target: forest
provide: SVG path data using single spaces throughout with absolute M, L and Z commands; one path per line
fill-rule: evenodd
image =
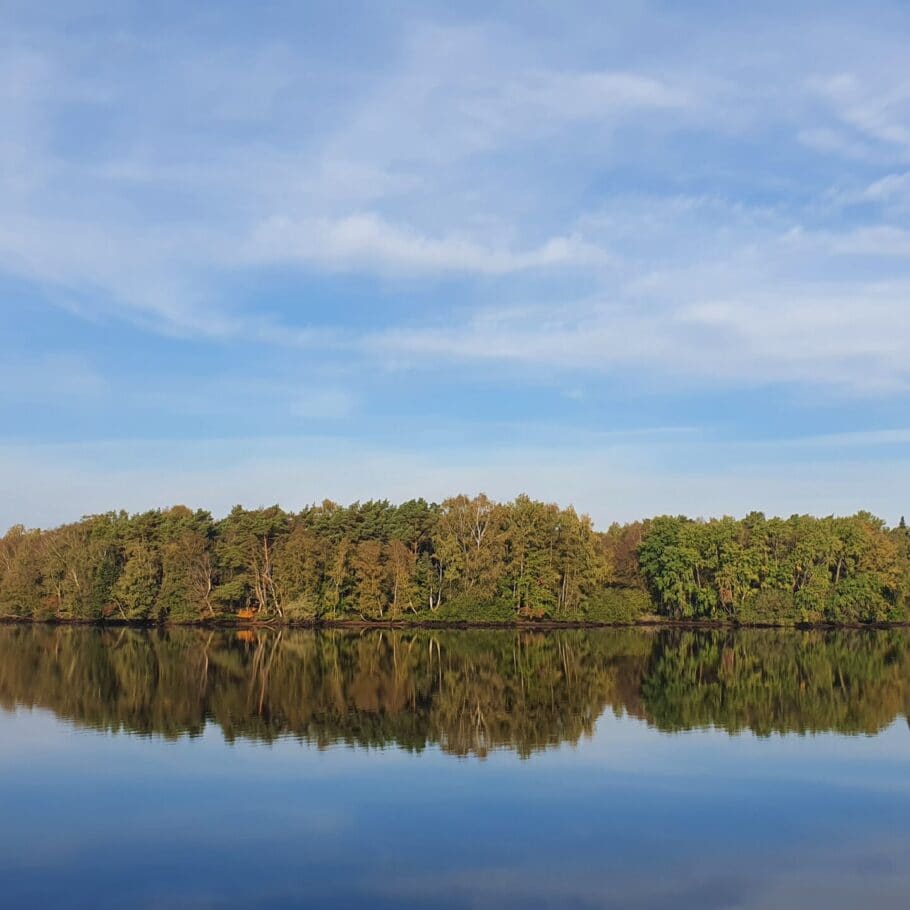
M 252 509 L 237 506 L 223 519 L 183 506 L 140 513 L 110 512 L 44 531 L 15 525 L 0 540 L 0 618 L 52 621 L 171 623 L 239 622 L 298 623 L 614 623 L 700 621 L 763 625 L 896 623 L 910 618 L 910 533 L 903 518 L 895 528 L 864 511 L 851 516 L 769 518 L 761 513 L 707 520 L 668 515 L 597 530 L 585 514 L 522 496 L 502 504 L 482 495 L 457 495 L 437 504 L 418 499 L 395 505 L 383 500 L 340 506 L 328 500 L 291 513 L 276 506 Z

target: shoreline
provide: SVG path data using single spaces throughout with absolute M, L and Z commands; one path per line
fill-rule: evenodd
M 25 617 L 0 617 L 0 625 L 37 625 L 67 627 L 154 629 L 191 628 L 210 630 L 286 630 L 290 629 L 367 631 L 372 630 L 463 630 L 556 631 L 560 630 L 627 629 L 656 630 L 666 629 L 693 630 L 789 629 L 805 631 L 816 630 L 884 630 L 910 628 L 910 622 L 835 623 L 829 622 L 776 622 L 754 623 L 720 620 L 645 619 L 629 622 L 612 622 L 592 620 L 518 620 L 514 621 L 432 620 L 368 620 L 364 619 L 326 620 L 236 620 L 230 618 L 180 622 L 169 620 L 159 622 L 127 619 L 88 620 L 54 618 L 44 619 Z

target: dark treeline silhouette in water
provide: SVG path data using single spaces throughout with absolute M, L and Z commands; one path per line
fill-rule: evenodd
M 604 711 L 636 717 L 666 732 L 713 726 L 730 732 L 874 734 L 910 710 L 910 634 L 905 630 L 632 630 L 316 630 L 256 628 L 244 630 L 107 628 L 19 624 L 0 627 L 0 705 L 9 710 L 22 706 L 49 709 L 61 718 L 94 729 L 176 737 L 201 735 L 207 723 L 216 724 L 230 742 L 238 738 L 269 742 L 287 735 L 318 746 L 340 743 L 364 747 L 396 746 L 415 751 L 436 744 L 449 754 L 482 756 L 496 748 L 509 748 L 522 755 L 589 736 Z
M 249 510 L 238 507 L 222 519 L 181 506 L 138 514 L 107 513 L 45 531 L 14 527 L 0 541 L 0 617 L 84 621 L 191 622 L 226 620 L 283 622 L 378 621 L 514 623 L 532 621 L 631 623 L 644 618 L 781 624 L 906 622 L 910 613 L 910 534 L 903 520 L 893 529 L 866 512 L 847 517 L 766 518 L 762 513 L 706 521 L 667 516 L 596 531 L 588 517 L 522 496 L 507 504 L 461 495 L 435 505 L 416 499 L 397 506 L 379 500 L 342 507 L 328 501 L 291 514 L 276 506 Z

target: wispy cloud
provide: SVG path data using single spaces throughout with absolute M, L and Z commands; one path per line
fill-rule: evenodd
M 708 220 L 701 205 L 674 200 L 670 206 L 656 200 L 651 214 L 639 204 L 622 205 L 591 223 L 597 243 L 625 248 L 614 270 L 602 278 L 603 289 L 593 296 L 534 304 L 504 303 L 478 308 L 461 321 L 396 327 L 371 334 L 362 343 L 380 357 L 434 362 L 439 359 L 532 362 L 571 371 L 594 371 L 670 381 L 720 382 L 742 385 L 785 383 L 832 386 L 850 394 L 904 393 L 910 383 L 910 367 L 903 353 L 910 344 L 910 234 L 897 227 L 876 225 L 829 231 L 789 227 L 790 218 L 777 213 L 717 212 Z M 657 269 L 648 258 L 648 236 L 667 240 Z M 712 252 L 693 259 L 695 250 Z
M 568 266 L 606 266 L 612 261 L 609 253 L 577 235 L 552 237 L 538 247 L 518 251 L 500 247 L 493 243 L 486 245 L 466 234 L 452 234 L 442 237 L 429 237 L 409 228 L 391 224 L 375 213 L 367 212 L 332 220 L 320 219 L 298 222 L 277 215 L 255 228 L 249 250 L 249 259 L 260 262 L 300 262 L 340 269 L 370 269 L 412 272 L 458 272 L 500 275 L 529 269 Z
M 897 147 L 910 155 L 910 83 L 899 78 L 896 82 L 890 79 L 883 84 L 869 84 L 856 74 L 848 72 L 826 77 L 815 77 L 809 80 L 809 87 L 828 103 L 836 116 L 841 122 L 861 136 L 873 141 Z
M 850 188 L 840 188 L 832 190 L 830 197 L 833 202 L 840 205 L 877 205 L 900 214 L 910 211 L 910 171 L 890 173 L 863 186 Z
M 574 371 L 596 371 L 623 375 L 632 384 L 689 382 L 697 385 L 719 381 L 741 385 L 784 383 L 830 384 L 856 395 L 905 392 L 910 384 L 910 370 L 904 356 L 910 326 L 905 303 L 910 284 L 875 294 L 868 288 L 858 289 L 855 296 L 832 287 L 828 293 L 781 286 L 778 291 L 700 302 L 669 309 L 648 301 L 636 305 L 593 302 L 572 307 L 560 318 L 555 318 L 552 309 L 482 311 L 464 325 L 390 330 L 365 338 L 366 348 L 397 362 L 409 356 L 416 365 L 440 360 L 516 361 Z

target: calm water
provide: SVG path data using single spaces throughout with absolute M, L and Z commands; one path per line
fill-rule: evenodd
M 0 626 L 0 903 L 7 907 L 184 908 L 331 906 L 336 907 L 883 908 L 906 907 L 910 890 L 910 636 L 907 632 L 687 632 L 675 631 L 327 633 L 98 630 Z

